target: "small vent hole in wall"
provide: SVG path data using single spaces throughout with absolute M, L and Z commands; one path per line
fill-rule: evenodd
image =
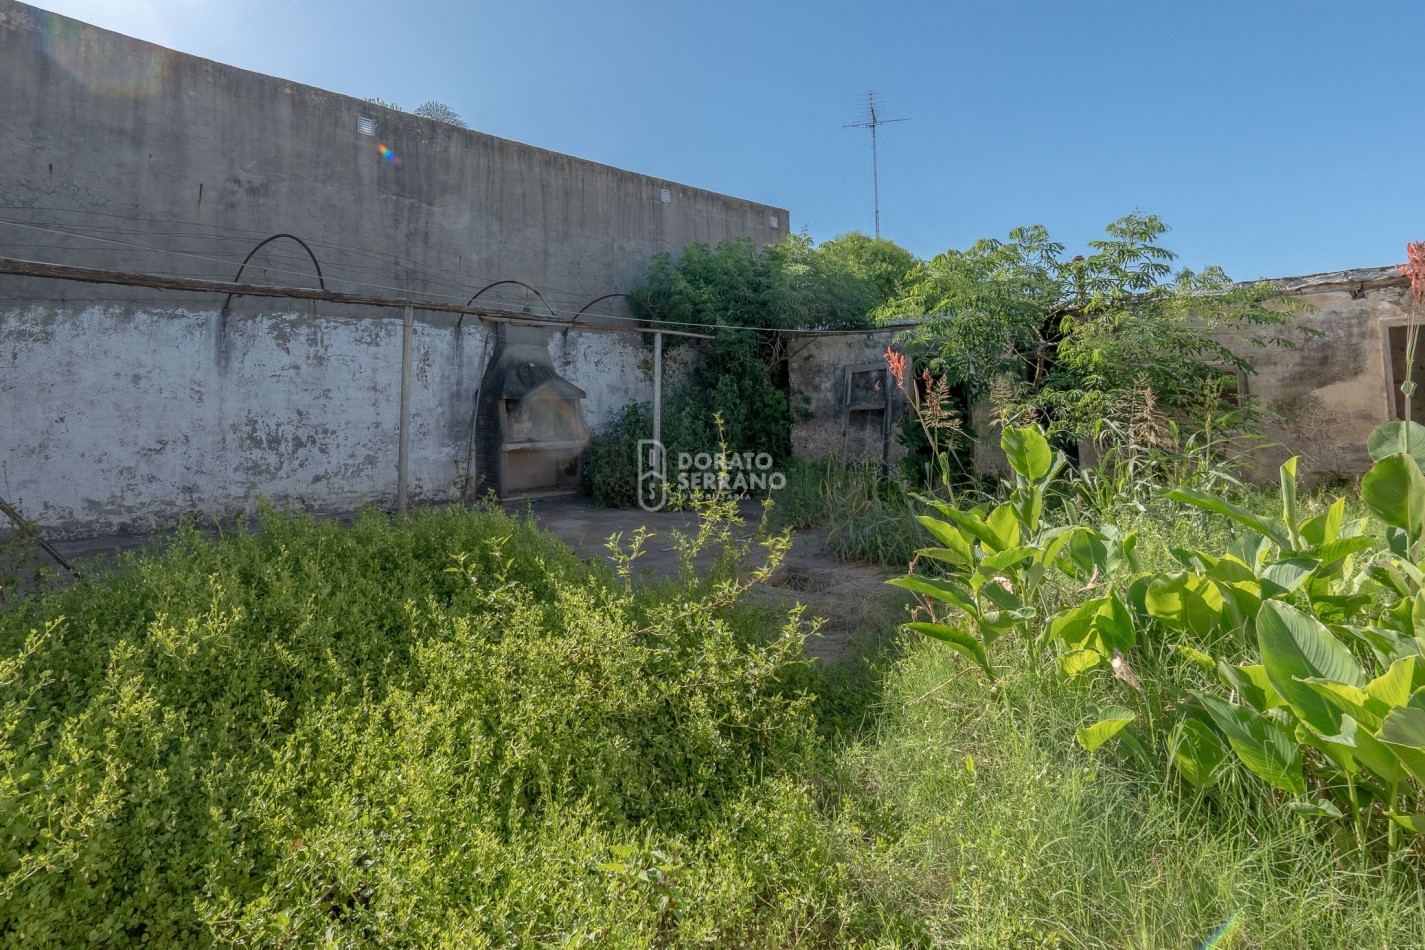
M 357 123 L 357 127 L 359 134 L 371 136 L 375 134 L 376 126 L 374 119 L 366 117 L 359 117 Z
M 671 199 L 670 189 L 664 188 L 660 192 L 660 198 L 662 203 L 670 203 Z

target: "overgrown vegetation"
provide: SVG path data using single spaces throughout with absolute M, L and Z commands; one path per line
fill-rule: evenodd
M 796 774 L 807 753 L 807 698 L 777 680 L 795 679 L 803 626 L 795 616 L 768 630 L 765 615 L 731 606 L 740 585 L 725 574 L 645 590 L 579 561 L 529 524 L 496 513 L 426 513 L 398 526 L 370 513 L 349 530 L 267 512 L 259 534 L 237 534 L 212 543 L 186 530 L 162 556 L 130 559 L 118 574 L 31 602 L 5 615 L 0 683 L 0 818 L 8 842 L 0 859 L 0 935 L 27 946 L 70 946 L 103 941 L 192 946 L 200 943 L 470 945 L 466 940 L 612 942 L 663 934 L 674 942 L 758 933 L 763 907 L 736 882 L 756 873 L 775 883 L 775 861 L 739 847 L 746 824 L 773 821 L 788 792 L 779 776 Z
M 1301 303 L 1266 283 L 1234 286 L 1219 268 L 1172 271 L 1175 254 L 1158 243 L 1167 228 L 1156 216 L 1133 214 L 1109 224 L 1104 238 L 1089 243 L 1089 254 L 1065 258 L 1065 248 L 1039 226 L 1012 230 L 1007 242 L 984 238 L 966 251 L 948 251 L 914 267 L 898 294 L 877 311 L 880 317 L 925 318 L 904 335 L 909 352 L 960 395 L 965 405 L 988 398 L 1001 421 L 1043 423 L 1054 441 L 1069 445 L 1103 434 L 1102 419 L 1126 426 L 1147 390 L 1163 410 L 1199 431 L 1239 428 L 1244 406 L 1237 403 L 1238 373 L 1254 372 L 1243 346 L 1292 345 L 1281 329 Z
M 999 643 L 996 681 L 966 676 L 953 655 L 918 637 L 823 670 L 800 659 L 806 623 L 742 602 L 729 573 L 644 587 L 621 572 L 641 542 L 627 538 L 611 567 L 585 566 L 529 524 L 494 512 L 436 512 L 398 523 L 370 513 L 350 529 L 266 513 L 262 532 L 209 541 L 185 531 L 168 553 L 131 558 L 117 573 L 29 603 L 4 618 L 0 819 L 9 837 L 0 877 L 0 935 L 26 946 L 177 944 L 468 946 L 559 943 L 605 946 L 1188 946 L 1226 930 L 1221 946 L 1411 946 L 1425 939 L 1418 890 L 1342 871 L 1312 826 L 1268 801 L 1239 794 L 1173 795 L 1131 761 L 1093 757 L 1073 743 L 1074 728 L 1093 716 L 1097 696 L 1081 682 L 1042 675 L 1026 641 Z
M 803 410 L 787 385 L 787 332 L 800 329 L 841 329 L 871 326 L 868 314 L 886 302 L 915 260 L 892 242 L 853 233 L 814 246 L 806 236 L 789 236 L 780 243 L 758 248 L 746 239 L 723 241 L 715 250 L 699 243 L 687 246 L 680 257 L 659 254 L 631 296 L 635 312 L 656 327 L 712 333 L 715 339 L 699 345 L 680 382 L 665 393 L 662 442 L 673 459 L 681 452 L 709 452 L 724 444 L 733 451 L 767 453 L 779 463 L 790 456 L 791 425 Z M 595 437 L 585 469 L 586 487 L 598 505 L 628 506 L 637 499 L 635 466 L 637 440 L 652 438 L 651 411 L 632 408 Z M 683 338 L 668 336 L 663 343 L 670 355 L 681 345 Z

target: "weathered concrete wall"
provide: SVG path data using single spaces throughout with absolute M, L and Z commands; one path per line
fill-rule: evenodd
M 522 280 L 541 293 L 505 284 L 480 295 L 480 303 L 569 316 L 596 296 L 629 290 L 654 254 L 736 236 L 764 244 L 787 233 L 787 211 L 620 170 L 377 107 L 362 101 L 162 49 L 7 0 L 0 0 L 0 140 L 8 144 L 0 186 L 0 255 L 84 266 L 232 280 L 248 251 L 274 233 L 293 233 L 312 247 L 330 290 L 461 303 L 495 280 Z M 390 501 L 395 489 L 401 324 L 399 312 L 239 298 L 222 319 L 222 298 L 0 277 L 0 489 L 53 536 L 75 536 L 157 527 L 192 509 L 226 517 L 252 508 L 258 495 L 324 512 Z M 417 311 L 410 482 L 413 501 L 455 498 L 465 456 L 475 389 L 488 353 L 484 326 Z M 635 334 L 556 332 L 550 349 L 557 370 L 588 392 L 586 418 L 595 428 L 626 404 L 652 395 L 647 353 Z M 314 266 L 300 245 L 284 238 L 258 251 L 242 276 L 247 282 L 316 287 Z M 609 320 L 627 312 L 601 303 L 586 319 Z
M 856 410 L 855 406 L 880 403 L 882 388 L 886 386 L 886 351 L 902 328 L 888 327 L 874 331 L 791 335 L 788 345 L 789 382 L 795 407 L 807 411 L 807 418 L 795 423 L 792 430 L 793 454 L 799 458 L 816 461 L 832 458 L 848 461 L 880 461 L 886 455 L 881 410 L 873 409 Z M 892 384 L 890 388 L 892 424 L 910 410 L 905 394 Z M 892 426 L 888 457 L 891 464 L 897 464 L 906 451 L 896 440 Z M 847 370 L 855 372 L 848 404 Z
M 260 238 L 286 231 L 314 243 L 332 289 L 357 291 L 381 284 L 462 301 L 492 280 L 519 279 L 534 285 L 560 310 L 575 309 L 597 295 L 628 290 L 656 252 L 743 235 L 764 243 L 787 233 L 786 210 L 707 192 L 409 115 L 348 97 L 170 51 L 6 0 L 0 0 L 0 140 L 9 144 L 0 189 L 0 217 L 39 227 L 85 232 L 86 239 L 15 226 L 0 228 L 0 253 L 28 252 L 43 244 L 47 261 L 231 279 L 239 261 Z M 274 246 L 272 265 L 292 268 L 287 280 L 310 277 L 311 268 L 294 244 Z M 374 135 L 359 132 L 362 117 L 374 121 Z
M 213 312 L 144 311 L 128 307 L 55 308 L 39 305 L 6 311 L 0 365 L 0 410 L 5 420 L 0 485 L 54 537 L 120 533 L 168 524 L 190 510 L 224 518 L 252 510 L 259 495 L 282 505 L 329 512 L 394 503 L 399 416 L 401 321 L 293 313 L 260 315 L 231 323 L 225 373 L 214 372 Z M 470 416 L 487 349 L 488 330 L 478 324 L 456 329 L 419 321 L 415 324 L 411 411 L 410 495 L 414 503 L 457 498 L 469 451 Z M 555 333 L 550 352 L 559 370 L 589 392 L 589 418 L 596 424 L 625 403 L 649 398 L 643 350 L 608 333 Z
M 1299 455 L 1298 474 L 1306 487 L 1363 476 L 1372 463 L 1366 447 L 1368 434 L 1383 421 L 1398 416 L 1397 398 L 1392 396 L 1399 381 L 1392 378 L 1388 360 L 1390 328 L 1403 326 L 1411 320 L 1409 284 L 1392 266 L 1279 279 L 1276 283 L 1310 307 L 1292 318 L 1290 325 L 1273 331 L 1295 343 L 1294 347 L 1227 344 L 1253 365 L 1257 373 L 1246 378 L 1246 394 L 1267 411 L 1261 427 L 1262 438 L 1239 446 L 1248 468 L 1241 473 L 1250 480 L 1273 484 L 1282 461 Z M 976 454 L 976 469 L 986 475 L 1004 474 L 1008 468 L 997 446 L 999 433 L 989 426 L 987 410 L 975 413 L 982 438 Z
M 1294 348 L 1241 345 L 1240 352 L 1258 371 L 1246 381 L 1246 393 L 1268 410 L 1260 440 L 1241 446 L 1254 467 L 1243 474 L 1262 482 L 1275 481 L 1277 467 L 1290 456 L 1300 456 L 1299 474 L 1306 486 L 1360 477 L 1372 464 L 1366 446 L 1368 435 L 1380 422 L 1400 415 L 1397 376 L 1390 362 L 1390 331 L 1407 325 L 1411 317 L 1409 284 L 1392 267 L 1283 278 L 1276 283 L 1309 306 L 1278 334 L 1296 342 Z M 796 336 L 789 348 L 792 390 L 808 396 L 811 418 L 793 427 L 794 451 L 802 458 L 879 459 L 881 442 L 845 424 L 845 367 L 878 363 L 900 330 L 889 328 L 872 333 Z M 1009 473 L 987 405 L 977 406 L 970 422 L 979 436 L 975 449 L 975 469 L 986 477 Z M 1425 396 L 1417 396 L 1415 419 L 1425 421 Z M 1420 383 L 1425 394 L 1425 346 L 1421 347 Z M 906 412 L 903 396 L 894 411 Z
M 1294 348 L 1243 348 L 1242 355 L 1254 364 L 1258 374 L 1248 378 L 1247 391 L 1282 418 L 1268 421 L 1264 431 L 1269 446 L 1256 453 L 1259 464 L 1254 477 L 1264 481 L 1274 480 L 1277 466 L 1292 454 L 1302 456 L 1298 467 L 1308 484 L 1362 476 L 1372 464 L 1366 446 L 1370 430 L 1396 413 L 1387 361 L 1388 329 L 1410 321 L 1408 282 L 1390 267 L 1282 279 L 1277 283 L 1315 309 L 1294 318 L 1294 326 L 1314 329 L 1319 335 L 1299 340 Z

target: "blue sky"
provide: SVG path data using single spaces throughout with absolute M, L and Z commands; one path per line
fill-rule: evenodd
M 1164 241 L 1189 267 L 1217 263 L 1239 280 L 1389 264 L 1403 259 L 1406 240 L 1425 239 L 1425 188 L 1410 184 L 1425 144 L 1418 42 L 1425 10 L 1409 3 L 1166 2 L 1110 0 L 884 3 L 725 0 L 721 3 L 423 0 L 40 0 L 38 6 L 218 61 L 361 97 L 378 96 L 410 108 L 429 98 L 445 102 L 481 131 L 684 183 L 789 208 L 793 226 L 820 240 L 872 225 L 870 136 L 842 126 L 857 119 L 866 90 L 875 88 L 887 113 L 912 119 L 880 131 L 882 233 L 924 257 L 1026 224 L 1042 224 L 1073 249 L 1096 236 L 1108 221 L 1137 209 L 1158 214 L 1173 228 Z

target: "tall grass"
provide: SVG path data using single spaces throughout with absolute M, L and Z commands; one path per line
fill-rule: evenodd
M 910 642 L 884 684 L 882 715 L 873 731 L 839 758 L 835 784 L 837 852 L 865 904 L 876 908 L 884 930 L 909 943 L 986 947 L 1193 947 L 1226 925 L 1233 935 L 1213 947 L 1404 947 L 1425 945 L 1425 909 L 1418 881 L 1398 888 L 1338 866 L 1305 822 L 1244 800 L 1217 804 L 1178 798 L 1147 777 L 1092 756 L 1073 745 L 1073 729 L 1092 711 L 1088 697 L 1034 672 L 1030 662 L 1009 663 L 993 688 L 940 645 L 922 638 Z

